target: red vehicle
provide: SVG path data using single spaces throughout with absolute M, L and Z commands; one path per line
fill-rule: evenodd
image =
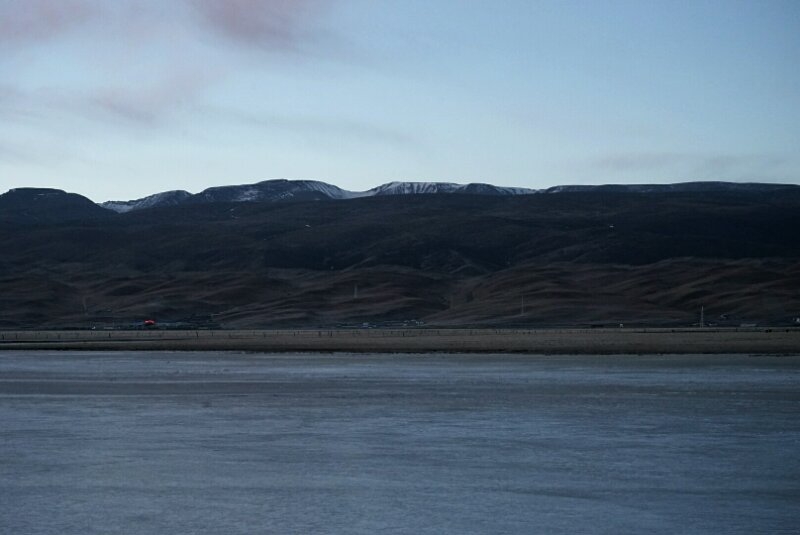
M 155 320 L 151 319 L 146 319 L 143 324 L 145 328 L 146 327 L 154 327 L 157 325 L 156 324 Z

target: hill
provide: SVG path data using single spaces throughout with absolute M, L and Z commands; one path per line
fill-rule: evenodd
M 128 211 L 181 204 L 204 204 L 222 202 L 291 202 L 315 200 L 339 200 L 378 196 L 430 194 L 456 194 L 498 196 L 527 194 L 536 191 L 523 188 L 507 188 L 484 184 L 459 184 L 439 182 L 390 182 L 362 192 L 348 191 L 327 183 L 313 180 L 291 180 L 279 179 L 264 181 L 252 184 L 212 187 L 194 195 L 184 191 L 169 191 L 130 201 L 111 201 L 100 204 L 105 208 L 122 213 Z
M 108 211 L 97 205 L 87 198 L 79 195 L 55 189 L 39 188 L 17 188 L 0 195 L 0 224 L 42 224 L 110 217 Z
M 371 196 L 346 200 L 325 199 L 277 203 L 224 200 L 149 208 L 105 217 L 29 225 L 5 218 L 0 228 L 0 304 L 0 327 L 46 327 L 136 324 L 148 316 L 162 321 L 237 327 L 303 326 L 421 321 L 429 325 L 522 325 L 541 326 L 617 324 L 685 325 L 697 322 L 702 305 L 709 321 L 721 324 L 762 323 L 789 325 L 800 313 L 800 232 L 800 188 L 716 188 L 712 191 L 643 191 L 609 188 L 561 192 L 550 195 L 452 195 L 430 194 Z

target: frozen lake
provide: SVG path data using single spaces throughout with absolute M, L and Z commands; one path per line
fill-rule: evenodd
M 795 533 L 800 522 L 800 357 L 698 356 L 316 355 L 269 355 L 226 353 L 158 353 L 0 352 L 0 532 L 9 534 L 324 533 L 521 533 Z

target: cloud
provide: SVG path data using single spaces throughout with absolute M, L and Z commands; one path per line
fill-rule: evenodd
M 8 85 L 0 85 L 0 118 L 6 124 L 14 122 L 26 122 L 43 118 L 57 105 L 59 99 L 54 92 L 42 89 L 24 91 Z
M 213 73 L 197 71 L 178 71 L 148 86 L 118 87 L 102 89 L 89 96 L 86 102 L 89 107 L 132 122 L 147 125 L 156 125 L 168 114 L 195 101 L 202 92 L 217 78 Z
M 206 24 L 217 33 L 227 38 L 242 44 L 286 51 L 296 51 L 302 41 L 311 39 L 314 32 L 310 29 L 316 21 L 331 4 L 331 0 L 189 0 Z
M 16 168 L 20 166 L 35 166 L 48 165 L 76 157 L 75 154 L 64 151 L 60 145 L 55 145 L 47 144 L 46 150 L 40 145 L 35 145 L 20 139 L 8 140 L 4 136 L 0 138 L 0 164 L 7 164 Z M 12 178 L 7 176 L 0 176 L 0 187 L 4 178 Z
M 0 0 L 0 42 L 12 42 L 23 43 L 55 38 L 60 34 L 82 25 L 98 15 L 101 9 L 99 4 L 90 0 Z
M 41 45 L 48 41 L 49 48 L 40 50 L 44 58 L 60 54 L 53 49 L 69 38 L 68 56 L 76 66 L 88 70 L 80 83 L 60 83 L 61 79 L 77 78 L 81 73 L 73 69 L 67 77 L 57 69 L 52 71 L 48 83 L 35 82 L 38 87 L 22 84 L 13 87 L 10 76 L 6 85 L 0 85 L 0 117 L 7 119 L 35 118 L 54 111 L 105 118 L 112 116 L 141 124 L 156 124 L 165 114 L 198 101 L 207 87 L 234 69 L 235 58 L 226 52 L 195 46 L 211 31 L 230 41 L 283 53 L 310 53 L 323 33 L 317 24 L 328 7 L 337 0 L 136 0 L 0 0 L 0 49 L 6 44 L 18 48 Z M 18 64 L 9 63 L 12 69 L 28 66 L 33 55 Z M 4 63 L 0 52 L 0 67 Z
M 30 155 L 13 146 L 0 142 L 0 162 L 4 162 L 17 163 L 26 161 L 29 159 Z
M 703 177 L 724 176 L 731 176 L 740 175 L 751 178 L 760 173 L 772 173 L 787 163 L 786 159 L 775 155 L 711 155 L 703 158 L 697 162 L 696 167 L 698 174 Z
M 205 110 L 223 120 L 234 121 L 247 126 L 287 132 L 312 137 L 330 139 L 344 139 L 371 144 L 377 143 L 406 149 L 419 148 L 420 144 L 418 139 L 401 131 L 380 126 L 369 122 L 333 117 L 294 116 L 273 114 L 261 114 L 237 110 L 216 108 Z
M 76 90 L 54 87 L 23 90 L 8 86 L 0 85 L 0 118 L 6 126 L 17 122 L 19 130 L 29 126 L 38 129 L 44 127 L 50 129 L 54 124 L 75 125 L 74 120 L 78 118 L 96 123 L 106 123 L 111 120 L 121 122 L 121 126 L 132 126 L 157 127 L 174 114 L 197 103 L 206 89 L 216 81 L 218 75 L 214 71 L 184 70 L 179 69 L 154 80 L 128 86 L 117 85 Z
M 151 31 L 157 28 L 176 28 L 187 24 L 197 26 L 204 34 L 210 30 L 227 39 L 244 45 L 279 51 L 299 51 L 309 42 L 319 38 L 322 33 L 317 24 L 335 0 L 176 0 L 166 2 L 139 0 L 0 0 L 0 43 L 30 44 L 55 39 L 67 32 L 85 26 L 92 30 L 106 30 L 115 32 L 114 41 L 129 38 L 147 40 L 152 38 Z
M 23 93 L 18 89 L 14 87 L 6 85 L 0 85 L 0 115 L 9 114 L 13 113 L 15 110 L 15 106 L 23 96 Z
M 674 153 L 651 153 L 643 152 L 641 153 L 626 153 L 607 155 L 596 160 L 594 164 L 599 167 L 607 170 L 627 172 L 628 171 L 644 171 L 667 168 L 676 165 L 685 163 L 688 157 L 686 154 Z
M 788 161 L 785 157 L 774 154 L 745 154 L 658 152 L 632 152 L 606 155 L 593 161 L 591 166 L 615 173 L 637 173 L 643 181 L 652 178 L 653 174 L 665 174 L 677 180 L 750 180 L 783 179 L 781 172 Z

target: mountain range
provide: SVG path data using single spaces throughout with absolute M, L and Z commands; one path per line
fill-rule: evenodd
M 487 326 L 688 325 L 696 323 L 702 306 L 708 321 L 723 325 L 757 324 L 791 325 L 800 312 L 800 187 L 792 185 L 738 184 L 715 182 L 655 185 L 564 186 L 540 190 L 440 183 L 392 183 L 364 192 L 351 192 L 317 181 L 269 181 L 249 185 L 212 188 L 196 194 L 173 192 L 102 206 L 80 196 L 57 190 L 18 188 L 0 196 L 0 328 L 47 328 L 133 325 L 150 316 L 162 323 L 231 327 L 324 326 L 423 322 L 428 325 Z
M 481 183 L 460 184 L 445 182 L 390 182 L 362 192 L 349 191 L 321 181 L 277 179 L 250 184 L 212 187 L 195 194 L 182 190 L 165 191 L 134 200 L 101 202 L 97 206 L 118 213 L 188 204 L 228 202 L 259 202 L 263 203 L 338 200 L 400 195 L 438 195 L 445 194 L 499 196 L 593 192 L 598 193 L 726 193 L 769 192 L 796 190 L 800 186 L 787 184 L 712 182 L 692 182 L 668 184 L 608 185 L 571 185 L 537 189 L 514 187 L 502 187 Z M 32 221 L 37 222 L 80 219 L 108 215 L 94 207 L 92 201 L 79 195 L 55 189 L 35 188 L 15 188 L 0 196 L 0 220 Z
M 693 182 L 673 184 L 610 185 L 594 186 L 581 185 L 573 186 L 558 186 L 545 189 L 535 189 L 515 187 L 502 187 L 481 183 L 460 184 L 444 182 L 390 182 L 362 192 L 348 191 L 327 183 L 313 180 L 282 180 L 265 181 L 253 184 L 213 187 L 196 194 L 181 190 L 176 190 L 159 193 L 135 200 L 102 202 L 100 206 L 119 213 L 148 208 L 194 203 L 227 202 L 274 202 L 320 200 L 339 200 L 394 195 L 451 194 L 496 196 L 588 192 L 649 193 L 672 192 L 725 192 L 770 191 L 800 187 L 791 185 L 778 184 L 713 182 Z
M 182 190 L 164 192 L 131 201 L 108 201 L 100 205 L 120 213 L 134 210 L 187 203 L 236 202 L 271 202 L 317 200 L 338 200 L 390 195 L 429 194 L 515 195 L 533 193 L 537 190 L 500 187 L 487 184 L 461 184 L 437 182 L 430 183 L 420 182 L 391 182 L 363 192 L 348 191 L 327 183 L 311 180 L 269 180 L 254 184 L 216 187 L 209 188 L 197 194 L 192 194 Z

